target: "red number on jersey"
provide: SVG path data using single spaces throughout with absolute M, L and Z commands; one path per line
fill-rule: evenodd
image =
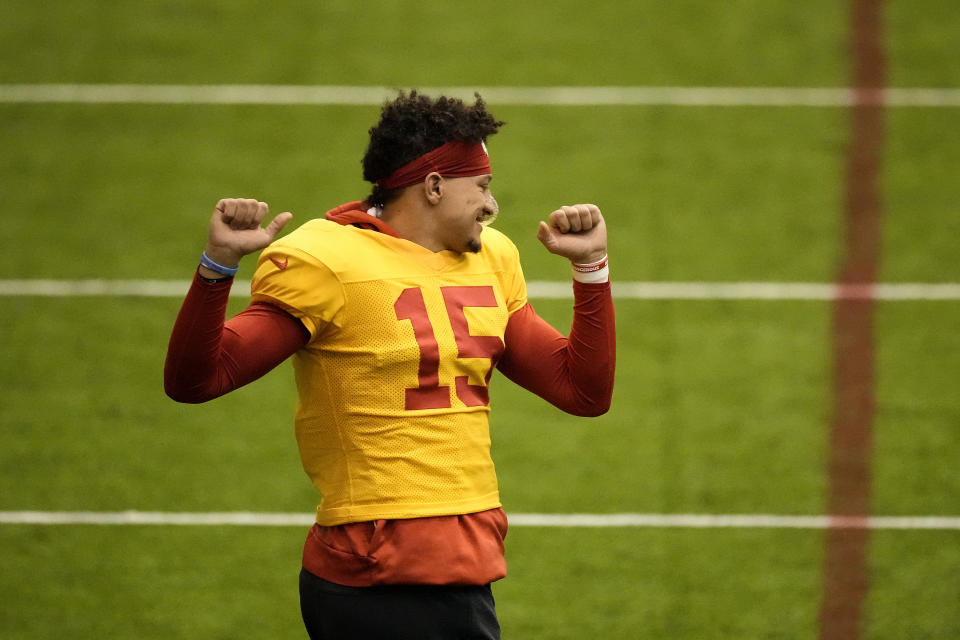
M 494 363 L 502 353 L 504 346 L 499 336 L 475 336 L 470 334 L 464 307 L 496 307 L 497 303 L 492 286 L 441 287 L 446 310 L 455 337 L 459 358 L 485 358 L 491 361 L 482 385 L 470 385 L 467 376 L 455 376 L 456 394 L 467 406 L 486 406 L 489 402 L 488 385 Z M 403 291 L 394 305 L 397 320 L 410 320 L 420 352 L 417 387 L 405 389 L 405 410 L 450 408 L 449 386 L 439 384 L 439 348 L 420 288 L 410 288 Z
M 418 373 L 418 387 L 405 389 L 405 410 L 450 408 L 449 386 L 439 386 L 439 349 L 427 311 L 421 290 L 417 288 L 409 288 L 404 290 L 394 304 L 397 320 L 410 320 L 420 352 L 420 359 Z
M 494 363 L 502 354 L 504 347 L 502 340 L 497 336 L 475 336 L 470 334 L 467 320 L 464 311 L 464 307 L 496 307 L 497 303 L 493 289 L 489 286 L 480 287 L 472 286 L 449 286 L 441 288 L 447 312 L 455 336 L 459 358 L 486 358 L 492 360 L 482 385 L 469 385 L 468 376 L 456 376 L 455 381 L 457 396 L 468 406 L 485 406 L 489 404 L 489 395 L 488 386 Z

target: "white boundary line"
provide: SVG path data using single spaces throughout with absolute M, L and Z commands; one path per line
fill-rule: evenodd
M 471 98 L 476 91 L 492 104 L 577 106 L 582 105 L 661 105 L 684 106 L 846 107 L 863 104 L 897 107 L 960 107 L 960 88 L 892 88 L 864 91 L 847 88 L 775 87 L 686 87 L 596 86 L 502 87 L 421 87 L 421 92 Z M 397 88 L 375 86 L 305 85 L 167 85 L 145 84 L 0 84 L 0 103 L 197 104 L 324 105 L 378 105 L 396 96 Z
M 509 516 L 510 527 L 568 527 L 591 528 L 626 527 L 649 528 L 734 528 L 825 529 L 918 530 L 960 530 L 960 517 L 938 516 L 882 516 L 860 517 L 825 516 L 794 516 L 759 514 L 745 514 L 737 515 L 616 513 L 612 514 L 566 514 L 516 513 Z M 314 521 L 314 514 L 288 513 L 219 512 L 200 513 L 178 512 L 153 512 L 129 510 L 116 512 L 65 511 L 0 511 L 0 524 L 59 525 L 158 525 L 191 526 L 265 526 L 270 527 L 311 526 Z
M 845 285 L 812 283 L 739 282 L 613 282 L 614 297 L 622 299 L 661 300 L 812 300 L 869 299 L 893 301 L 912 300 L 960 300 L 960 283 L 911 283 L 860 285 Z M 0 280 L 0 296 L 78 297 L 89 296 L 148 297 L 183 297 L 189 287 L 189 280 L 60 280 L 26 279 L 22 280 Z M 531 281 L 527 283 L 529 297 L 536 299 L 572 299 L 572 286 L 570 282 Z M 250 281 L 238 280 L 233 286 L 232 295 L 242 298 L 249 295 Z

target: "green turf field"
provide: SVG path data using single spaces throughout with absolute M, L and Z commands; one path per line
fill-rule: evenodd
M 499 86 L 844 87 L 850 66 L 847 2 L 743 0 L 727 2 L 463 3 L 207 0 L 43 3 L 11 0 L 0 11 L 0 84 L 64 83 Z M 830 300 L 644 300 L 617 298 L 618 376 L 612 411 L 592 421 L 565 416 L 495 374 L 492 383 L 493 451 L 507 513 L 586 513 L 822 515 L 827 509 L 833 354 Z M 565 281 L 569 269 L 535 241 L 536 222 L 561 203 L 596 201 L 607 219 L 614 281 L 831 283 L 844 253 L 844 184 L 851 115 L 843 107 L 492 105 L 491 110 L 509 124 L 490 141 L 501 228 L 517 243 L 529 281 Z M 200 406 L 177 405 L 162 394 L 162 360 L 179 301 L 174 297 L 0 296 L 0 511 L 312 512 L 317 498 L 299 464 L 293 435 L 294 377 L 286 365 L 231 396 Z M 221 196 L 254 196 L 303 222 L 342 202 L 367 195 L 358 165 L 377 106 L 0 103 L 0 177 L 6 250 L 0 253 L 0 279 L 189 279 L 196 264 L 212 206 Z M 826 537 L 822 529 L 515 527 L 506 539 L 510 576 L 494 587 L 505 638 L 816 639 Z M 0 638 L 305 638 L 295 598 L 304 528 L 0 524 Z M 871 514 L 879 516 L 960 516 L 960 300 L 878 301 L 874 313 L 877 411 L 873 424 Z M 960 108 L 956 107 L 890 107 L 884 116 L 880 282 L 960 283 Z M 960 638 L 960 530 L 872 531 L 862 637 L 872 640 Z M 956 49 L 960 8 L 942 0 L 884 1 L 887 81 L 891 87 L 960 88 Z M 570 301 L 540 298 L 533 303 L 558 329 L 569 329 Z

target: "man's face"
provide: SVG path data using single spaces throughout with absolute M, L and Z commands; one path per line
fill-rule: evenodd
M 438 218 L 438 234 L 444 249 L 462 253 L 479 251 L 481 247 L 480 235 L 484 224 L 492 220 L 499 209 L 490 189 L 491 174 L 460 178 L 449 178 L 444 180 L 443 189 L 443 199 L 437 212 Z

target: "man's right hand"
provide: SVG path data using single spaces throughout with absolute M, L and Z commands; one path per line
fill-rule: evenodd
M 253 199 L 228 198 L 219 200 L 211 218 L 208 243 L 205 252 L 210 259 L 225 267 L 236 267 L 243 256 L 260 250 L 269 245 L 293 216 L 290 212 L 279 213 L 266 227 L 260 227 L 269 210 L 267 204 Z M 217 277 L 221 275 L 200 266 L 201 275 L 208 277 Z

